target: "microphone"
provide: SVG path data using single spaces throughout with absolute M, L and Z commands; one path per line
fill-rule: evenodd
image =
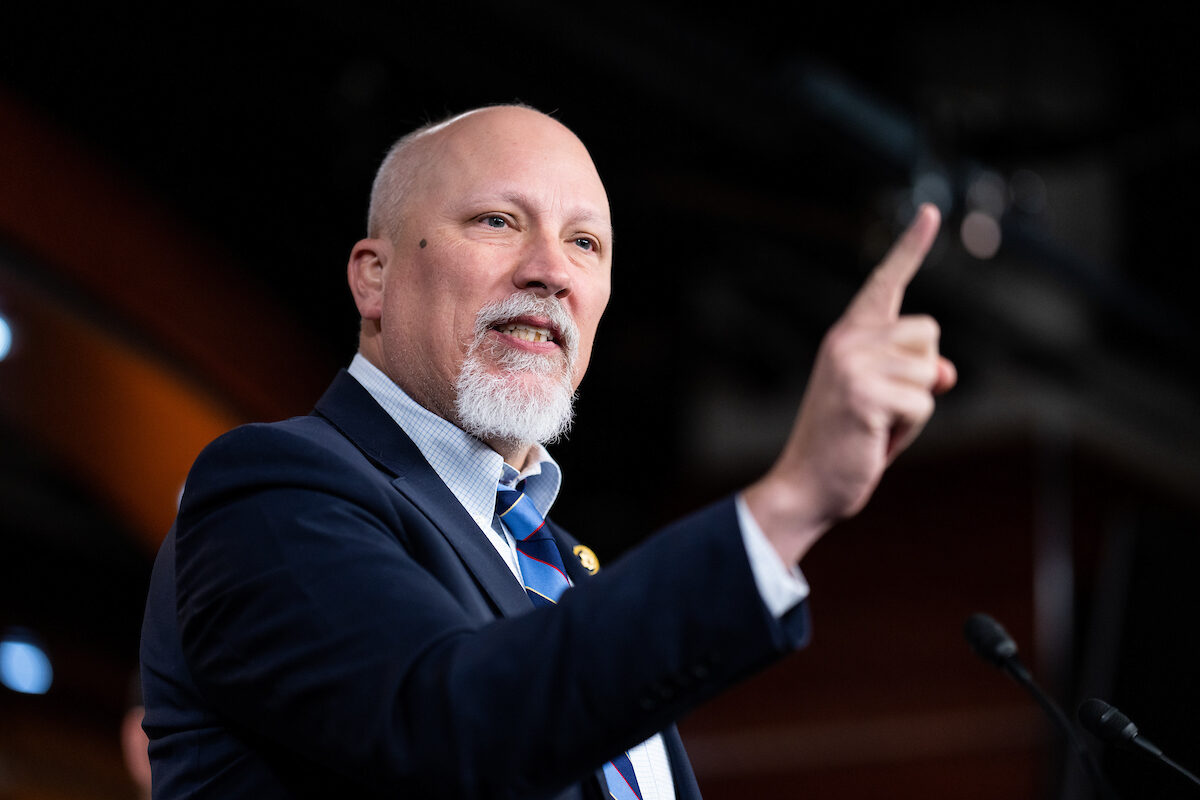
M 986 614 L 976 613 L 967 620 L 964 627 L 964 635 L 969 645 L 980 657 L 998 667 L 1007 671 L 1015 668 L 1028 679 L 1028 671 L 1016 656 L 1018 649 L 1015 642 L 998 622 Z
M 1162 755 L 1162 751 L 1146 739 L 1140 736 L 1137 728 L 1130 719 L 1105 701 L 1095 698 L 1082 702 L 1077 712 L 1078 719 L 1085 728 L 1102 741 L 1127 749 L 1141 749 L 1153 756 L 1158 757 Z
M 1014 640 L 998 622 L 986 614 L 975 613 L 964 624 L 964 635 L 969 645 L 981 658 L 1006 672 L 1019 684 L 1026 689 L 1037 703 L 1066 737 L 1080 759 L 1096 790 L 1107 800 L 1118 800 L 1118 796 L 1102 774 L 1094 757 L 1059 706 L 1037 685 L 1029 671 L 1017 656 L 1018 649 Z
M 1081 724 L 1090 732 L 1102 741 L 1124 749 L 1138 750 L 1162 762 L 1181 774 L 1194 784 L 1200 787 L 1200 780 L 1193 774 L 1166 756 L 1161 749 L 1145 738 L 1140 736 L 1136 725 L 1126 716 L 1113 706 L 1095 697 L 1082 702 L 1077 711 L 1077 716 Z

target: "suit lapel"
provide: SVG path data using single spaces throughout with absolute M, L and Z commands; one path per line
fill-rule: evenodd
M 325 418 L 382 470 L 393 475 L 392 485 L 420 510 L 447 540 L 503 617 L 527 612 L 531 605 L 526 593 L 472 518 L 424 459 L 416 445 L 355 379 L 342 369 L 313 412 Z
M 578 540 L 559 527 L 551 520 L 547 519 L 546 523 L 553 537 L 563 561 L 568 577 L 573 585 L 577 585 L 591 577 L 592 573 L 583 567 L 579 553 L 575 553 L 575 548 L 579 545 Z M 586 551 L 591 554 L 590 549 Z
M 500 611 L 502 616 L 511 616 L 528 611 L 532 606 L 527 594 L 473 519 L 427 464 L 423 460 L 418 467 L 396 477 L 391 483 L 404 495 L 439 529 Z

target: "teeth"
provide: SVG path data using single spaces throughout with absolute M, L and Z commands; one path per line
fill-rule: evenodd
M 509 324 L 498 326 L 499 331 L 525 341 L 537 343 L 543 342 L 552 341 L 552 335 L 549 329 L 534 327 L 522 324 L 517 324 L 509 323 Z

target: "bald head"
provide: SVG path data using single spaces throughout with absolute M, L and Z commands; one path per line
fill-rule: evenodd
M 406 204 L 421 183 L 435 178 L 428 173 L 444 159 L 443 148 L 447 141 L 468 136 L 493 135 L 502 130 L 540 128 L 572 138 L 585 156 L 586 148 L 566 126 L 544 113 L 523 104 L 509 104 L 472 109 L 422 126 L 407 134 L 392 145 L 375 175 L 369 202 L 367 235 L 372 238 L 395 238 L 406 215 Z

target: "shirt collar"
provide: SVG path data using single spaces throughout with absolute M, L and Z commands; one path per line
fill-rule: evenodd
M 561 470 L 542 445 L 536 444 L 530 455 L 528 468 L 521 472 L 504 462 L 502 457 L 483 442 L 420 405 L 359 352 L 354 356 L 348 371 L 414 442 L 426 460 L 471 516 L 483 527 L 490 527 L 495 510 L 496 489 L 499 482 L 511 486 L 524 479 L 524 491 L 543 516 L 548 514 L 561 487 Z

